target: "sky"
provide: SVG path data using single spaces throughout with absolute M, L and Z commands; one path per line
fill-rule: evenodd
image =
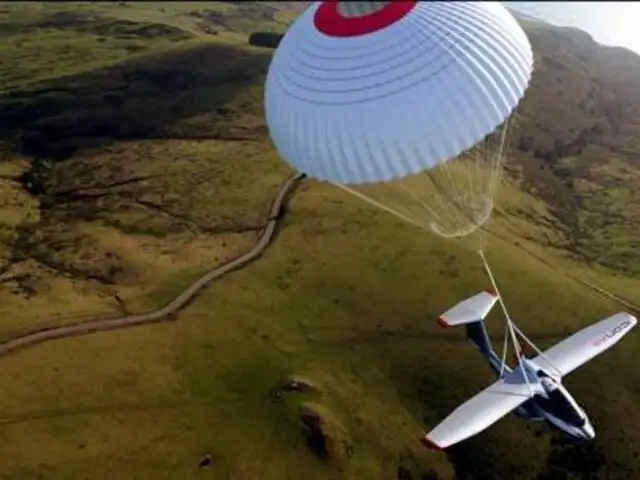
M 599 43 L 607 45 L 625 47 L 640 54 L 640 2 L 553 2 L 511 2 L 507 1 L 503 3 L 517 11 L 536 17 L 555 25 L 576 27 L 589 33 Z

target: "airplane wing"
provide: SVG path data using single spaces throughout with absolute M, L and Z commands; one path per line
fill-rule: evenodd
M 515 409 L 531 397 L 529 386 L 525 382 L 511 383 L 507 382 L 503 379 L 496 382 L 460 406 L 425 436 L 422 441 L 427 447 L 441 450 L 481 432 Z M 530 388 L 536 388 L 532 384 Z
M 551 374 L 566 375 L 616 344 L 625 335 L 637 324 L 637 318 L 625 312 L 620 312 L 580 331 L 560 342 L 532 360 Z

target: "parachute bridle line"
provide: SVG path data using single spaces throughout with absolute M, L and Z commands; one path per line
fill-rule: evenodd
M 521 367 L 522 373 L 526 382 L 531 396 L 533 397 L 534 393 L 528 378 L 526 369 L 525 369 L 520 351 L 520 345 L 517 338 L 516 329 L 513 323 L 503 300 L 491 269 L 485 256 L 483 250 L 479 250 L 478 252 L 482 261 L 483 265 L 491 283 L 495 293 L 496 294 L 504 316 L 506 320 L 506 327 L 514 347 L 518 363 Z M 507 342 L 505 337 L 503 352 L 503 368 L 504 366 L 504 360 L 506 356 Z M 502 368 L 500 377 L 502 378 L 503 370 Z
M 491 269 L 489 265 L 483 250 L 481 248 L 478 252 L 483 264 L 485 270 L 496 294 L 504 316 L 506 321 L 505 330 L 505 339 L 503 344 L 502 363 L 500 374 L 500 378 L 503 377 L 508 345 L 508 337 L 510 337 L 515 350 L 518 363 L 521 367 L 526 382 L 533 396 L 533 393 L 523 364 L 521 352 L 521 346 L 518 337 L 534 350 L 555 372 L 558 377 L 562 377 L 562 373 L 538 347 L 514 324 L 507 310 Z

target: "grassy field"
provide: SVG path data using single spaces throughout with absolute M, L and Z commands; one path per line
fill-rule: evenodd
M 451 478 L 453 467 L 461 478 L 532 478 L 547 466 L 571 464 L 562 458 L 573 455 L 605 455 L 613 476 L 636 464 L 633 455 L 640 447 L 628 417 L 637 400 L 637 374 L 628 371 L 622 376 L 611 375 L 613 364 L 631 361 L 638 342 L 634 336 L 566 382 L 594 418 L 599 434 L 594 444 L 577 449 L 555 445 L 546 427 L 529 428 L 523 422 L 510 418 L 450 453 L 449 457 L 422 451 L 416 436 L 492 378 L 489 371 L 457 333 L 437 330 L 434 319 L 442 309 L 487 284 L 475 257 L 465 251 L 458 252 L 387 216 L 381 216 L 329 188 L 308 184 L 296 195 L 283 233 L 261 261 L 226 278 L 180 316 L 179 323 L 60 341 L 4 359 L 0 364 L 3 399 L 4 470 L 22 478 L 84 478 L 196 478 L 199 456 L 210 452 L 214 458 L 210 478 L 299 478 L 298 471 L 306 478 L 393 478 L 400 465 L 427 478 Z M 544 347 L 573 330 L 615 310 L 612 305 L 527 257 L 508 244 L 495 241 L 488 250 L 512 314 L 526 331 Z M 325 422 L 326 451 L 307 448 L 299 419 L 301 405 L 316 410 Z M 279 402 L 272 395 L 273 390 L 290 378 L 305 379 L 316 391 L 286 393 Z M 501 452 L 512 451 L 509 463 L 500 460 Z M 491 331 L 500 339 L 498 320 Z M 593 377 L 598 378 L 598 390 L 593 392 Z
M 0 89 L 5 90 L 105 67 L 142 55 L 212 41 L 225 44 L 245 45 L 248 33 L 259 27 L 261 31 L 283 31 L 292 17 L 290 2 L 264 2 L 260 6 L 249 3 L 245 5 L 238 2 L 180 2 L 42 2 L 0 2 L 0 72 Z
M 10 62 L 37 67 L 38 71 L 47 72 L 43 62 L 57 60 L 56 78 L 31 78 L 17 87 L 10 82 L 2 99 L 3 150 L 1 202 L 3 206 L 0 280 L 3 318 L 0 337 L 97 313 L 113 314 L 152 307 L 148 295 L 169 283 L 171 292 L 203 270 L 229 259 L 250 246 L 262 224 L 271 199 L 287 170 L 279 164 L 267 143 L 260 105 L 260 84 L 269 56 L 265 51 L 222 41 L 215 35 L 204 39 L 156 38 L 140 40 L 147 50 L 129 54 L 123 63 L 99 53 L 100 69 L 77 58 L 53 56 L 46 50 L 34 51 L 35 58 L 7 55 L 7 65 L 0 72 L 13 72 Z M 92 8 L 107 18 L 119 7 L 88 4 L 76 10 L 53 4 L 24 4 L 23 10 L 12 4 L 12 25 L 37 25 L 55 13 L 64 14 L 53 34 L 63 34 L 82 44 L 84 34 L 109 39 L 101 30 L 102 20 L 85 21 L 82 32 L 70 30 L 68 17 Z M 203 8 L 203 4 L 133 6 L 142 25 L 153 16 L 163 15 L 174 23 L 176 15 Z M 28 37 L 37 44 L 48 29 L 29 30 Z M 6 46 L 16 46 L 8 36 Z M 130 41 L 117 37 L 114 42 Z
M 508 417 L 493 428 L 444 454 L 424 450 L 416 439 L 463 400 L 493 380 L 489 369 L 463 340 L 463 332 L 438 330 L 434 318 L 456 301 L 488 286 L 475 253 L 439 240 L 326 185 L 305 181 L 294 197 L 277 240 L 259 261 L 218 281 L 172 323 L 55 341 L 0 360 L 0 479 L 214 478 L 219 479 L 490 479 L 635 478 L 640 475 L 636 406 L 640 398 L 640 379 L 634 354 L 640 346 L 636 334 L 567 380 L 568 387 L 593 418 L 598 435 L 593 443 L 568 446 L 550 429 Z M 164 303 L 198 274 L 250 247 L 278 186 L 290 173 L 270 147 L 262 118 L 261 87 L 270 52 L 245 45 L 252 31 L 279 31 L 294 14 L 290 3 L 214 2 L 33 3 L 0 3 L 0 37 L 0 111 L 1 139 L 0 338 L 89 315 L 144 311 Z M 486 251 L 514 320 L 542 347 L 621 308 L 566 276 L 576 275 L 632 300 L 640 289 L 633 232 L 640 216 L 633 206 L 638 168 L 631 157 L 609 151 L 597 163 L 567 154 L 551 168 L 542 160 L 516 147 L 492 223 Z M 497 311 L 488 323 L 497 345 L 503 337 Z M 523 110 L 523 124 L 546 116 L 530 105 Z M 533 101 L 539 101 L 550 77 L 536 79 Z M 561 178 L 563 168 L 575 173 L 571 187 Z M 205 453 L 213 456 L 210 467 L 197 468 Z M 544 259 L 546 264 L 525 253 L 523 247 Z M 540 133 L 535 141 L 553 141 Z
M 4 258 L 6 262 L 2 277 L 3 319 L 0 336 L 15 334 L 17 330 L 61 322 L 56 317 L 63 314 L 70 321 L 76 321 L 75 315 L 127 311 L 135 312 L 153 306 L 145 299 L 149 293 L 186 272 L 196 273 L 234 257 L 252 245 L 262 225 L 271 200 L 287 171 L 278 165 L 272 153 L 260 143 L 207 140 L 150 140 L 122 143 L 96 151 L 89 151 L 51 167 L 52 185 L 48 195 L 37 200 L 25 194 L 15 181 L 5 180 L 8 185 L 3 191 L 13 222 L 5 224 Z M 54 185 L 59 178 L 62 185 Z

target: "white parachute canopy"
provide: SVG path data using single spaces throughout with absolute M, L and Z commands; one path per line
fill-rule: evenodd
M 466 236 L 484 223 L 490 216 L 503 161 L 503 150 L 509 121 L 530 82 L 534 57 L 527 36 L 512 15 L 498 2 L 326 2 L 315 3 L 294 22 L 276 50 L 268 72 L 265 90 L 265 112 L 270 135 L 279 154 L 289 165 L 313 178 L 332 182 L 412 223 L 446 237 Z

